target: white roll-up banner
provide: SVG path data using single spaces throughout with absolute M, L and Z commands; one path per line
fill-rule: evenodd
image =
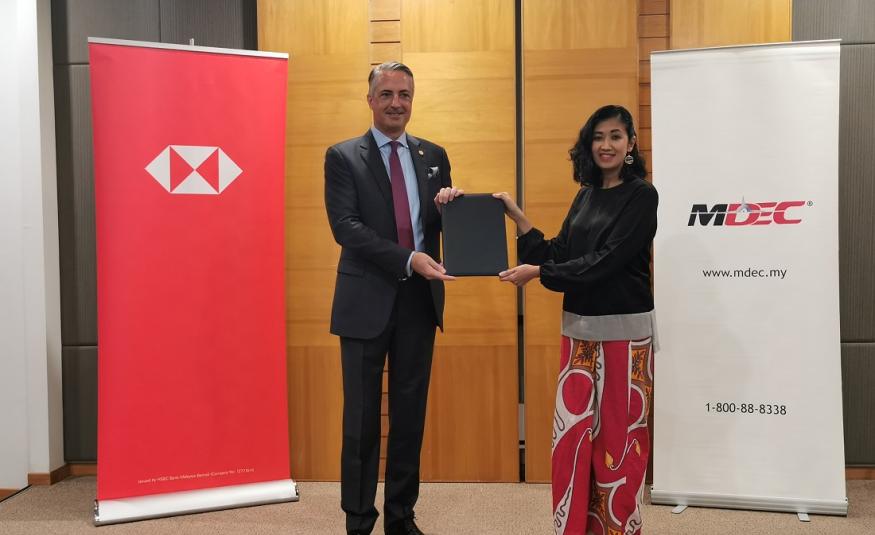
M 655 293 L 661 348 L 656 360 L 653 503 L 845 515 L 847 511 L 843 435 L 839 320 L 838 167 L 840 42 L 821 41 L 674 51 L 652 54 L 653 179 L 660 191 L 659 228 L 654 244 Z

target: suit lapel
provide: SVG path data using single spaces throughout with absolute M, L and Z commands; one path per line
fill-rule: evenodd
M 391 208 L 392 206 L 392 196 L 390 180 L 381 156 L 379 149 L 373 136 L 369 130 L 362 138 L 360 146 L 360 155 L 370 170 L 376 184 L 378 188 Z
M 425 215 L 430 205 L 431 199 L 428 198 L 427 175 L 425 161 L 425 152 L 420 141 L 407 133 L 407 138 L 410 149 L 411 157 L 415 168 L 420 202 L 420 208 L 419 212 L 421 229 L 425 230 Z

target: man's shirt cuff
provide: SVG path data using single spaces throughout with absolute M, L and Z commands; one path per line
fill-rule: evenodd
M 413 273 L 412 270 L 412 261 L 413 257 L 416 253 L 416 251 L 413 251 L 409 257 L 406 266 L 405 271 L 406 275 L 405 279 L 411 277 Z

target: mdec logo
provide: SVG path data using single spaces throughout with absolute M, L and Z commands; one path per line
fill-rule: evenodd
M 697 218 L 701 226 L 740 226 L 777 224 L 781 225 L 802 223 L 802 218 L 789 218 L 786 211 L 812 204 L 811 202 L 799 201 L 766 202 L 754 203 L 746 203 L 743 199 L 741 203 L 733 203 L 715 204 L 709 211 L 708 204 L 693 204 L 691 209 L 688 226 L 694 226 Z

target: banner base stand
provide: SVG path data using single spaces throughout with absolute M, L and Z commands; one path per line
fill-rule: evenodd
M 97 526 L 187 514 L 213 511 L 232 508 L 298 501 L 299 497 L 296 483 L 291 479 L 273 481 L 145 496 L 108 500 L 95 500 L 94 513 L 94 525 Z
M 848 503 L 846 498 L 840 501 L 754 496 L 746 496 L 680 492 L 660 490 L 651 487 L 651 503 L 657 505 L 696 506 L 702 507 L 766 511 L 794 513 L 800 515 L 815 514 L 847 516 Z

